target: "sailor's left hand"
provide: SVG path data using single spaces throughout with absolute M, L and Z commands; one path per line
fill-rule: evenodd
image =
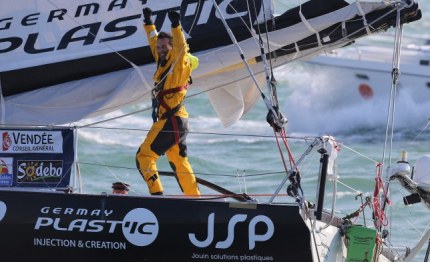
M 151 25 L 152 23 L 151 17 L 152 15 L 152 10 L 149 8 L 147 7 L 142 10 L 142 11 L 144 18 L 144 23 L 148 25 Z
M 176 11 L 169 11 L 168 13 L 168 17 L 172 24 L 172 27 L 177 27 L 179 24 L 180 18 L 180 14 Z

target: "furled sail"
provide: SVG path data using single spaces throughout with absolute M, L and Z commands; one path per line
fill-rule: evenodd
M 142 8 L 148 6 L 153 10 L 153 19 L 159 31 L 169 31 L 171 26 L 166 13 L 171 10 L 180 11 L 182 25 L 193 54 L 199 57 L 200 65 L 193 73 L 193 88 L 197 87 L 208 91 L 212 105 L 225 125 L 230 125 L 236 121 L 254 105 L 260 94 L 247 77 L 249 76 L 236 49 L 216 11 L 212 0 L 132 1 L 97 1 L 25 0 L 2 0 L 0 7 L 0 123 L 22 125 L 51 125 L 68 123 L 109 112 L 139 102 L 148 101 L 153 84 L 152 79 L 155 67 L 142 27 Z M 265 80 L 260 48 L 257 34 L 268 34 L 263 37 L 265 54 L 270 51 L 275 67 L 297 59 L 305 59 L 326 50 L 333 49 L 347 44 L 356 38 L 377 31 L 384 30 L 393 25 L 397 9 L 388 1 L 356 2 L 350 3 L 340 0 L 312 0 L 290 9 L 280 16 L 275 16 L 272 0 L 256 0 L 250 1 L 216 0 L 219 7 L 262 86 Z M 402 22 L 408 22 L 420 18 L 418 6 L 413 3 L 402 10 Z

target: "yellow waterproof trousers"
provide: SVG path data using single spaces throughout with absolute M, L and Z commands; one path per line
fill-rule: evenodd
M 156 162 L 159 157 L 165 153 L 173 170 L 176 174 L 177 179 L 181 188 L 185 195 L 200 195 L 196 180 L 192 169 L 187 157 L 186 137 L 188 133 L 188 119 L 175 116 L 173 116 L 176 120 L 177 128 L 170 118 L 160 120 L 154 123 L 144 141 L 141 145 L 136 155 L 136 163 L 137 167 L 148 186 L 150 194 L 157 195 L 163 194 L 163 187 L 157 169 Z

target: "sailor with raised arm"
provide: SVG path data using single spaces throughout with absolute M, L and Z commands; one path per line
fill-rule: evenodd
M 152 195 L 163 195 L 163 187 L 157 169 L 156 162 L 159 157 L 165 153 L 173 170 L 176 174 L 180 186 L 185 195 L 200 195 L 195 176 L 187 157 L 186 137 L 189 129 L 188 114 L 183 103 L 189 83 L 192 69 L 188 51 L 188 47 L 180 23 L 180 14 L 174 11 L 168 12 L 168 17 L 172 24 L 171 30 L 172 34 L 164 32 L 158 33 L 151 19 L 152 12 L 150 8 L 144 8 L 143 12 L 145 29 L 152 54 L 157 64 L 157 69 L 154 75 L 155 86 L 153 90 L 153 124 L 144 141 L 141 145 L 136 155 L 136 164 Z

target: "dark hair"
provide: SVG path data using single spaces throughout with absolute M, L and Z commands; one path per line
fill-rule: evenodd
M 159 32 L 158 37 L 158 39 L 162 39 L 167 38 L 169 39 L 169 44 L 172 45 L 173 45 L 173 38 L 172 34 L 165 32 L 161 31 L 163 32 Z
M 129 191 L 129 184 L 122 182 L 114 182 L 112 185 L 112 189 L 119 190 L 124 190 Z

